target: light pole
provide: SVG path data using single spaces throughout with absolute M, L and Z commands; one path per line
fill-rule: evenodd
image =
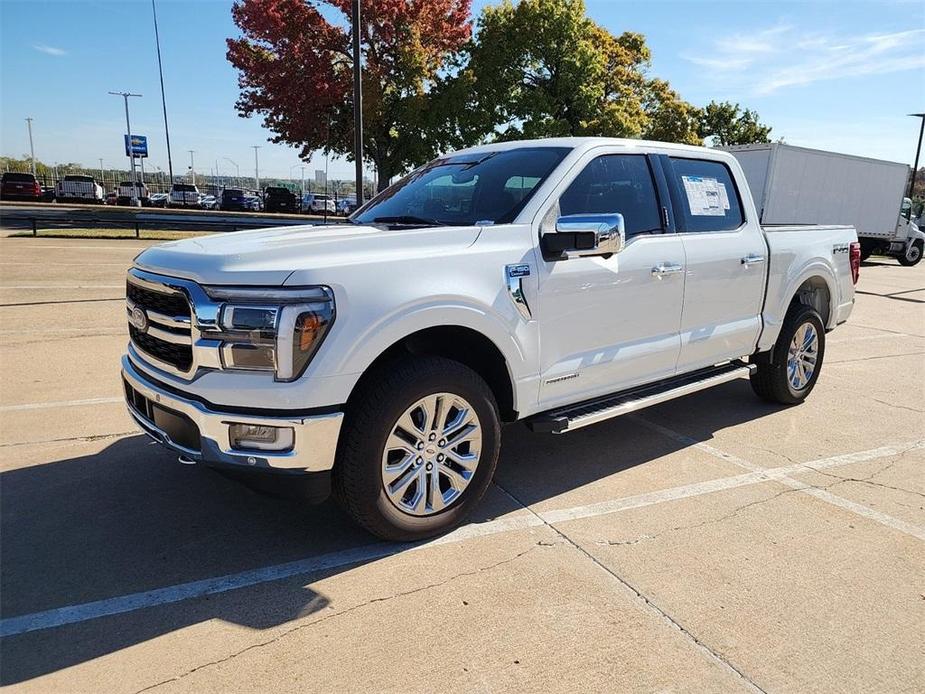
M 191 179 L 192 185 L 196 185 L 195 171 L 194 166 L 194 150 L 188 150 L 190 157 L 190 169 Z
M 32 133 L 32 125 L 33 117 L 28 117 L 24 120 L 26 120 L 28 129 L 30 146 L 30 153 L 31 171 L 33 176 L 36 176 L 36 170 L 34 152 L 33 138 Z
M 361 13 L 361 0 L 352 0 L 352 25 L 353 61 L 353 76 L 354 84 L 353 93 L 354 139 L 355 172 L 357 195 L 357 207 L 361 206 L 363 202 L 363 131 L 362 108 L 361 37 L 360 33 Z
M 920 118 L 921 122 L 920 129 L 914 162 L 908 197 L 912 199 L 913 197 L 918 169 L 919 157 L 921 150 L 923 137 L 923 133 L 925 133 L 925 113 L 908 114 L 908 116 Z
M 300 167 L 301 169 L 301 193 L 303 199 L 305 195 L 305 167 L 304 165 Z
M 130 159 L 132 180 L 133 181 L 131 203 L 133 207 L 137 207 L 139 202 L 137 195 L 137 183 L 134 153 L 132 149 L 131 133 L 128 102 L 129 97 L 140 97 L 143 95 L 124 92 L 111 92 L 109 94 L 123 97 L 125 106 L 126 123 L 127 131 L 127 144 L 126 142 L 127 155 Z
M 240 185 L 240 170 L 238 164 L 229 158 L 227 157 L 223 157 L 224 160 L 229 162 L 235 167 L 236 171 L 236 184 Z
M 259 165 L 258 156 L 258 151 L 262 146 L 251 146 L 254 150 L 255 156 L 255 175 L 256 191 L 259 197 L 260 193 Z
M 173 183 L 173 174 L 168 122 L 166 104 L 163 73 L 160 48 L 158 27 L 155 0 L 152 0 L 152 6 L 155 34 L 156 47 L 158 63 L 162 101 L 162 105 L 165 129 L 165 135 L 167 151 L 170 182 Z
M 103 158 L 99 158 L 101 181 L 101 185 L 105 188 L 106 184 L 105 181 L 103 165 Z

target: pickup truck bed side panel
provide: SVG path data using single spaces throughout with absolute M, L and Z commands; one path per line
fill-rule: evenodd
M 854 293 L 848 249 L 849 244 L 857 239 L 853 228 L 841 226 L 792 226 L 788 227 L 765 227 L 770 253 L 770 260 L 767 292 L 763 314 L 764 327 L 758 345 L 759 352 L 773 348 L 790 304 L 800 286 L 808 280 L 817 277 L 825 281 L 829 294 L 829 313 L 826 327 L 830 329 L 847 319 L 853 306 Z

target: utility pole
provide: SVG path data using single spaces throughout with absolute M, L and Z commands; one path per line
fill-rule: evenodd
M 171 185 L 173 182 L 173 177 L 172 162 L 169 133 L 164 84 L 157 18 L 155 0 L 152 0 L 152 8 L 154 24 L 157 55 L 159 72 L 163 114 L 164 120 L 169 173 Z
M 100 168 L 100 177 L 101 185 L 105 188 L 106 184 L 105 181 L 103 165 L 103 158 L 99 158 Z
M 133 207 L 137 207 L 139 203 L 137 195 L 137 181 L 135 165 L 135 158 L 132 150 L 131 133 L 128 102 L 129 97 L 140 97 L 143 95 L 124 92 L 109 92 L 109 94 L 123 97 L 125 106 L 125 110 L 127 134 L 127 153 L 130 159 L 132 182 L 133 182 L 131 203 Z
M 914 163 L 908 196 L 912 200 L 916 181 L 918 168 L 918 167 L 923 138 L 923 133 L 925 133 L 925 113 L 908 114 L 908 116 L 920 118 L 921 122 Z
M 305 192 L 305 166 L 301 166 L 301 192 L 302 198 L 304 198 Z
M 190 157 L 190 169 L 191 179 L 192 185 L 196 185 L 195 171 L 194 166 L 194 150 L 188 150 Z
M 29 134 L 30 152 L 31 171 L 33 176 L 36 176 L 36 169 L 34 153 L 34 149 L 32 131 L 32 125 L 33 117 L 28 117 L 24 120 L 26 120 Z
M 361 0 L 352 0 L 352 24 L 353 60 L 353 78 L 354 82 L 353 95 L 354 129 L 354 143 L 355 173 L 357 196 L 357 208 L 363 204 L 363 136 L 362 103 L 361 43 Z
M 255 154 L 255 174 L 256 192 L 259 197 L 260 194 L 260 185 L 259 170 L 258 151 L 262 146 L 251 146 L 254 150 Z

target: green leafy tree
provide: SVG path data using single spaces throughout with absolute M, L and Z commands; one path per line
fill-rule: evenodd
M 681 99 L 664 80 L 647 77 L 651 56 L 643 35 L 629 31 L 616 36 L 587 17 L 583 0 L 502 0 L 501 4 L 486 7 L 479 18 L 476 36 L 470 46 L 468 62 L 457 78 L 470 94 L 470 107 L 461 111 L 465 123 L 460 129 L 470 140 L 473 136 L 505 138 L 591 135 L 634 138 L 638 137 L 699 144 L 699 110 Z
M 703 138 L 712 138 L 713 144 L 717 146 L 723 146 L 756 143 L 766 143 L 771 141 L 769 135 L 772 128 L 761 123 L 757 112 L 747 109 L 742 109 L 738 103 L 734 104 L 730 102 L 717 102 L 713 101 L 702 110 L 700 118 L 699 135 Z

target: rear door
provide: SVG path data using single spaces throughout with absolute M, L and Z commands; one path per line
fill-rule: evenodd
M 539 260 L 539 281 L 536 314 L 540 336 L 541 378 L 539 402 L 542 409 L 608 393 L 673 375 L 680 349 L 679 328 L 682 307 L 684 252 L 679 235 L 665 232 L 664 187 L 657 184 L 661 173 L 646 154 L 602 148 L 590 151 L 572 171 L 573 179 L 564 181 L 543 216 L 537 233 L 554 232 L 557 217 L 574 214 L 619 213 L 624 215 L 627 243 L 623 251 L 610 257 L 580 257 L 563 260 Z
M 673 205 L 686 259 L 684 300 L 681 318 L 678 372 L 683 373 L 749 354 L 754 351 L 760 331 L 768 257 L 767 243 L 757 219 L 747 218 L 743 194 L 738 188 L 730 167 L 723 160 L 662 156 L 662 164 L 667 174 Z

